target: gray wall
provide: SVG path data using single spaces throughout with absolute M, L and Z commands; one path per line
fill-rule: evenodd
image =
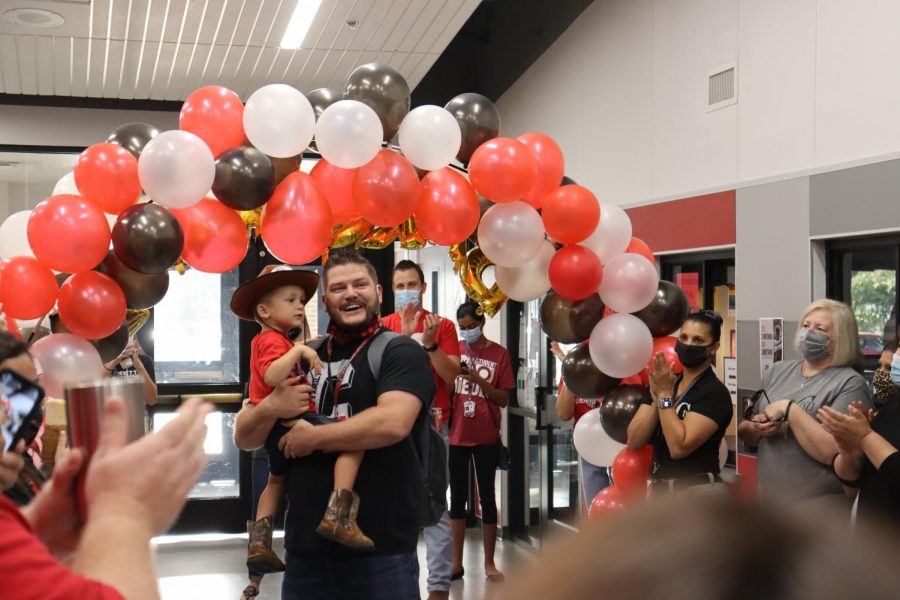
M 879 230 L 900 228 L 900 159 L 810 176 L 810 199 L 809 236 L 844 235 Z

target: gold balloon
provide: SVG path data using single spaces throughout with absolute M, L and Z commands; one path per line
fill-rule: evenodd
M 129 336 L 133 336 L 149 321 L 150 313 L 150 309 L 132 310 L 130 309 L 126 311 L 126 323 L 128 328 Z
M 171 271 L 172 270 L 178 271 L 179 275 L 184 275 L 188 267 L 188 266 L 181 257 L 175 264 L 170 267 Z
M 424 248 L 427 242 L 423 234 L 419 232 L 413 216 L 400 225 L 400 244 L 403 249 L 416 250 Z
M 239 214 L 248 232 L 248 236 L 252 239 L 254 235 L 254 230 L 256 235 L 261 235 L 261 216 L 263 208 L 260 207 L 255 209 L 246 211 L 238 211 Z
M 448 254 L 453 264 L 454 273 L 455 272 L 459 274 L 465 261 L 465 250 L 462 243 L 450 246 Z
M 370 232 L 362 239 L 356 243 L 356 248 L 361 248 L 375 250 L 383 249 L 393 243 L 400 236 L 400 226 L 393 227 L 378 227 L 372 228 Z
M 329 247 L 334 248 L 338 248 L 355 245 L 367 235 L 373 226 L 361 218 L 344 225 L 335 226 Z
M 477 246 L 468 251 L 460 270 L 460 278 L 467 295 L 480 305 L 484 314 L 492 318 L 508 299 L 495 282 L 489 289 L 485 284 L 482 278 L 483 273 L 486 268 L 493 265 Z

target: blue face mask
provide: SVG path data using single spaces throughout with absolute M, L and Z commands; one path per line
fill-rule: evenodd
M 406 289 L 404 290 L 397 290 L 394 292 L 395 298 L 395 309 L 399 311 L 403 310 L 409 302 L 411 302 L 416 305 L 420 305 L 420 290 Z
M 900 356 L 894 355 L 892 359 L 890 374 L 890 378 L 895 385 L 900 386 Z
M 474 342 L 481 336 L 482 330 L 480 326 L 475 328 L 471 329 L 460 330 L 460 336 L 466 343 L 470 344 Z

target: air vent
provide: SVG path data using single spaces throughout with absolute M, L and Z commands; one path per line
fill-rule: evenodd
M 708 110 L 713 110 L 734 104 L 737 100 L 736 69 L 736 65 L 727 65 L 713 71 L 708 74 Z

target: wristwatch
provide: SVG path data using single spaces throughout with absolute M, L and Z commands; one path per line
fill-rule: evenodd
M 425 351 L 429 353 L 433 352 L 438 349 L 438 343 L 436 342 L 430 346 L 424 347 Z
M 658 400 L 658 404 L 659 408 L 664 409 L 673 408 L 673 399 L 669 396 L 661 396 Z

